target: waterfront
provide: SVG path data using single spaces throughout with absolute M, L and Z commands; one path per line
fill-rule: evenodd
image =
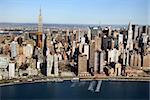
M 73 83 L 69 81 L 66 81 L 62 82 L 50 82 L 32 83 L 22 84 L 6 86 L 2 86 L 0 89 L 1 89 L 1 99 L 4 100 L 12 99 L 16 100 L 29 99 L 40 99 L 61 100 L 88 100 L 111 99 L 120 100 L 124 99 L 131 100 L 129 99 L 135 100 L 139 100 L 137 99 L 144 100 L 149 100 L 149 87 L 150 83 L 148 82 L 135 82 L 127 81 L 129 82 L 111 81 L 103 81 L 100 90 L 100 92 L 95 92 L 95 88 L 94 87 L 94 91 L 89 91 L 88 88 L 90 84 L 90 82 L 88 81 L 84 81 Z

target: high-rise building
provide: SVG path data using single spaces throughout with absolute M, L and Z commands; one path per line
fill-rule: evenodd
M 87 35 L 89 40 L 91 40 L 92 34 L 91 35 L 91 30 L 92 29 L 88 28 L 88 34 Z
M 131 23 L 129 23 L 128 30 L 128 34 L 127 47 L 130 51 L 133 50 L 133 39 L 132 41 L 133 37 L 133 32 Z
M 84 48 L 83 46 L 84 50 L 83 54 L 87 55 L 87 60 L 89 60 L 89 45 L 88 44 L 84 44 Z
M 102 38 L 97 36 L 95 38 L 95 50 L 101 50 Z
M 59 76 L 58 61 L 58 55 L 56 54 L 54 54 L 54 74 L 55 76 Z
M 89 73 L 87 71 L 87 55 L 79 55 L 78 58 L 78 76 L 89 76 Z
M 28 44 L 22 48 L 24 48 L 23 51 L 24 49 L 23 54 L 26 56 L 24 57 L 31 58 L 33 53 L 33 48 L 31 44 Z
M 17 55 L 17 47 L 18 43 L 14 41 L 13 42 L 12 41 L 10 45 L 11 51 L 11 58 L 15 58 Z
M 47 76 L 51 76 L 52 74 L 52 69 L 54 60 L 54 56 L 52 54 L 48 54 L 47 57 Z
M 120 76 L 121 74 L 121 64 L 119 63 L 118 62 L 115 66 L 115 74 L 116 76 Z
M 95 54 L 95 49 L 92 48 L 95 48 L 95 42 L 96 41 L 92 40 L 90 42 L 90 53 L 89 62 L 89 66 L 90 68 L 94 68 L 94 58 L 95 60 L 94 55 L 95 55 L 94 52 Z
M 43 34 L 42 26 L 43 28 L 42 23 L 42 19 L 41 8 L 40 11 L 38 22 L 38 26 L 37 39 L 37 46 L 40 48 L 42 48 L 42 43 L 43 41 L 42 42 L 43 36 L 42 38 Z
M 139 34 L 138 32 L 140 31 L 138 31 L 139 29 L 138 25 L 132 25 L 133 35 L 133 37 L 132 37 L 134 41 L 135 41 Z
M 10 79 L 15 77 L 15 62 L 10 62 L 9 65 L 9 74 L 8 72 L 9 76 L 9 80 Z
M 95 55 L 94 64 L 94 73 L 97 74 L 99 69 L 99 64 L 100 66 L 99 62 L 100 63 L 99 59 L 100 55 L 100 52 L 99 51 L 95 51 L 94 57 Z

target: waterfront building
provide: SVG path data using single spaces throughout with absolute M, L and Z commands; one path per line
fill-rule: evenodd
M 58 61 L 58 56 L 55 52 L 54 57 L 54 74 L 55 76 L 59 76 Z
M 143 57 L 143 67 L 150 67 L 150 54 L 145 54 Z
M 95 60 L 94 61 L 95 57 L 95 49 L 92 48 L 95 48 L 95 42 L 96 41 L 92 40 L 90 42 L 90 51 L 89 64 L 89 68 L 94 68 L 94 62 Z
M 0 55 L 0 68 L 7 68 L 9 61 L 10 57 L 7 55 Z
M 121 64 L 120 63 L 116 63 L 115 68 L 115 76 L 120 76 L 121 74 Z
M 51 76 L 52 74 L 52 69 L 54 61 L 54 57 L 50 52 L 47 56 L 47 76 Z
M 104 51 L 95 51 L 95 53 L 94 58 L 95 56 L 94 61 L 94 72 L 95 74 L 100 73 L 104 72 L 103 71 L 104 65 L 104 60 L 105 62 L 104 57 Z
M 130 56 L 130 67 L 133 67 L 134 65 L 134 54 L 133 52 Z
M 17 60 L 17 64 L 18 66 L 16 67 L 20 68 L 21 65 L 25 64 L 26 59 L 25 55 L 21 54 L 20 55 L 19 54 L 17 58 L 16 62 Z
M 94 73 L 97 74 L 99 69 L 99 64 L 100 66 L 99 62 L 100 64 L 99 59 L 100 52 L 99 51 L 95 51 L 95 55 L 94 53 L 95 57 L 94 62 L 95 60 L 94 65 Z
M 10 79 L 15 77 L 15 64 L 16 66 L 15 62 L 9 62 L 9 74 L 8 72 L 9 76 L 9 80 Z
M 89 73 L 87 71 L 87 55 L 82 55 L 81 53 L 78 57 L 78 76 L 84 77 L 85 76 L 89 76 Z
M 99 69 L 100 73 L 105 72 L 103 71 L 105 63 L 104 56 L 104 51 L 101 51 L 100 54 L 100 71 Z

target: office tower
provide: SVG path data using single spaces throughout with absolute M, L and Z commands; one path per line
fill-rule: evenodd
M 11 58 L 15 58 L 17 55 L 17 47 L 18 43 L 14 41 L 13 42 L 12 41 L 10 45 L 11 51 Z
M 100 57 L 99 59 L 100 55 L 100 52 L 99 51 L 95 51 L 95 57 L 94 62 L 95 60 L 94 65 L 94 73 L 97 74 L 98 72 L 99 66 L 100 60 L 99 62 Z
M 102 40 L 102 49 L 104 50 L 111 49 L 112 45 L 111 41 L 112 43 L 111 38 L 112 37 L 108 37 L 105 35 Z
M 148 38 L 149 36 L 145 33 L 142 34 L 143 42 L 146 46 L 147 44 Z
M 112 38 L 111 42 L 112 44 L 111 45 L 111 49 L 114 49 L 115 47 L 115 42 Z
M 119 34 L 118 39 L 118 44 L 123 44 L 123 34 Z
M 83 44 L 80 43 L 79 46 L 79 52 L 82 53 L 83 53 Z
M 25 64 L 26 59 L 25 55 L 21 54 L 19 55 L 18 55 L 17 59 L 18 67 L 19 67 L 23 64 Z
M 113 62 L 117 63 L 118 61 L 119 54 L 118 50 L 114 48 L 114 49 L 109 50 L 108 53 L 108 63 Z
M 103 72 L 104 64 L 104 51 L 101 51 L 100 54 L 100 61 L 99 59 L 100 65 L 100 69 L 99 70 L 101 74 Z
M 130 57 L 130 67 L 133 67 L 134 65 L 134 53 L 132 53 Z
M 123 65 L 126 66 L 126 49 L 123 49 Z
M 128 34 L 127 47 L 130 51 L 133 50 L 133 41 L 132 40 L 133 36 L 133 32 L 131 23 L 129 23 L 128 30 Z
M 90 42 L 92 36 L 90 26 L 88 29 L 88 34 L 87 35 Z
M 59 76 L 58 61 L 58 56 L 55 52 L 54 57 L 54 74 L 55 76 Z
M 126 53 L 126 66 L 129 66 L 129 50 L 127 50 Z
M 25 57 L 30 58 L 32 57 L 33 51 L 33 46 L 30 44 L 28 44 L 22 48 L 24 48 L 24 53 Z
M 122 53 L 124 48 L 123 41 L 124 43 L 123 38 L 123 34 L 119 34 L 118 39 L 118 46 L 119 52 L 121 52 Z
M 83 55 L 81 53 L 78 57 L 78 76 L 83 76 L 81 77 L 88 76 L 89 76 L 89 73 L 87 71 L 87 55 Z
M 101 50 L 101 47 L 102 41 L 101 37 L 96 36 L 95 39 L 95 50 Z
M 138 54 L 136 52 L 134 55 L 134 61 L 133 65 L 135 68 L 138 64 Z
M 42 38 L 43 34 L 42 26 L 43 28 L 42 23 L 42 19 L 41 10 L 40 8 L 39 20 L 38 18 L 39 23 L 38 21 L 38 26 L 37 39 L 37 46 L 40 48 L 42 48 L 42 44 L 43 40 L 42 42 L 43 36 Z
M 51 76 L 52 74 L 52 69 L 54 61 L 54 56 L 53 55 L 49 53 L 47 56 L 47 76 Z
M 15 77 L 15 62 L 11 61 L 10 63 L 9 61 L 9 74 L 8 72 L 9 76 L 9 80 L 10 79 Z
M 142 55 L 138 54 L 138 67 L 142 67 L 141 64 L 141 56 Z
M 76 41 L 73 41 L 72 46 L 72 57 L 75 51 L 76 45 Z
M 133 37 L 132 37 L 134 41 L 135 41 L 139 34 L 138 32 L 139 28 L 138 25 L 132 25 L 133 35 Z
M 81 44 L 85 44 L 85 37 L 81 37 Z
M 103 71 L 104 65 L 104 51 L 95 51 L 95 53 L 94 58 L 95 56 L 94 63 L 94 72 L 95 74 L 100 73 L 104 72 Z
M 90 52 L 89 65 L 90 68 L 94 68 L 94 61 L 95 57 L 94 59 L 95 55 L 94 57 L 95 51 L 96 50 L 92 48 L 95 48 L 95 42 L 96 41 L 92 40 L 90 42 Z
M 108 29 L 108 36 L 111 36 L 112 30 L 111 26 L 109 26 Z
M 78 41 L 76 42 L 80 42 L 81 40 L 81 33 L 80 28 L 77 33 L 77 39 Z
M 83 47 L 84 47 L 84 51 L 83 54 L 86 55 L 87 55 L 87 60 L 89 60 L 89 45 L 88 44 L 84 44 Z

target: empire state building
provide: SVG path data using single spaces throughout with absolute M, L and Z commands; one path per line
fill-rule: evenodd
M 38 20 L 38 26 L 37 39 L 37 47 L 42 48 L 42 38 L 43 32 L 42 27 L 43 27 L 42 23 L 42 19 L 41 8 L 40 11 L 38 12 L 40 12 Z

